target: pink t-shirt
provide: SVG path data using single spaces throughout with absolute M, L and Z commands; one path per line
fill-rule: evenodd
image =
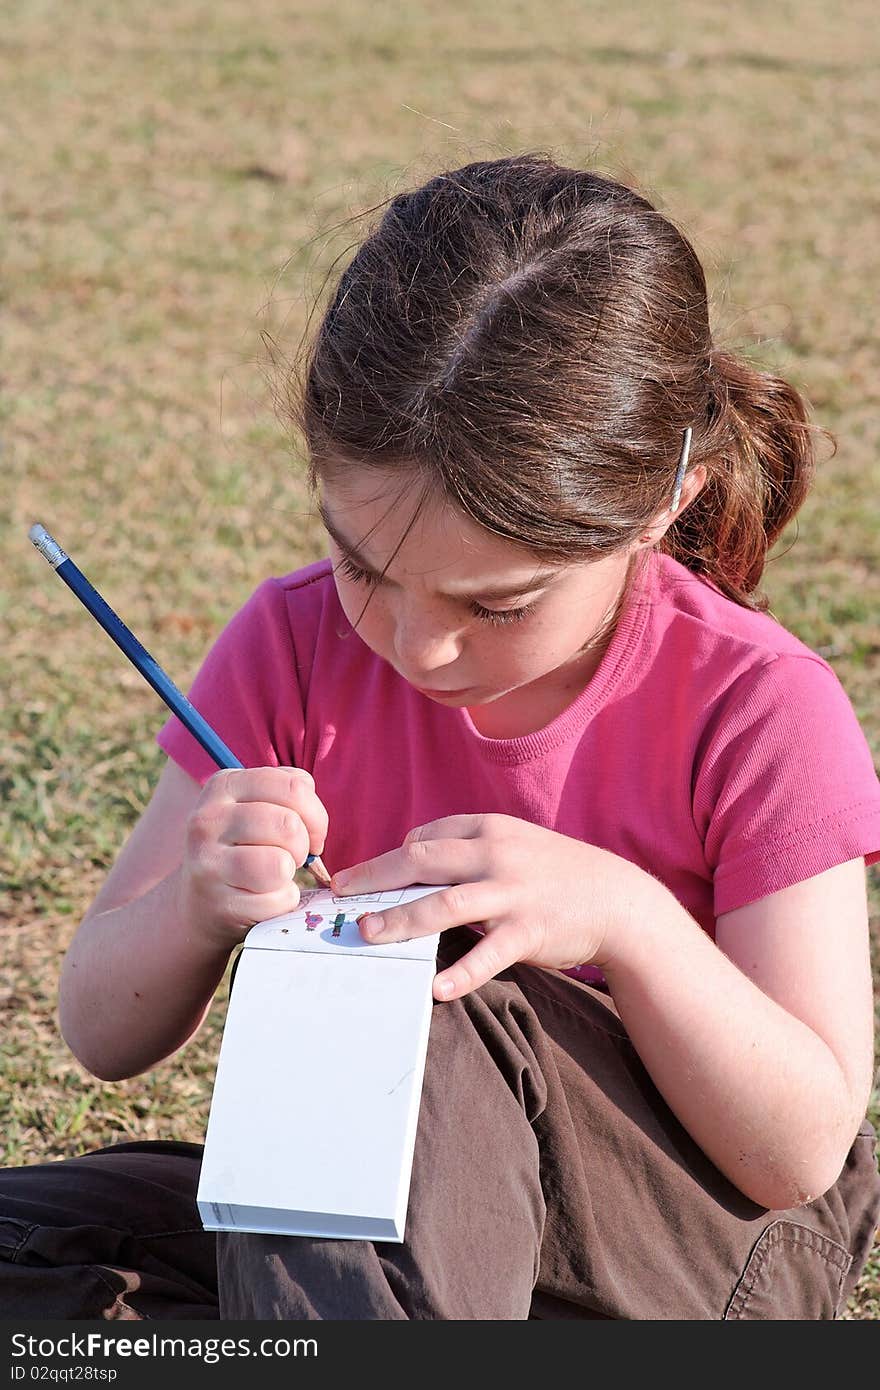
M 224 629 L 205 659 L 189 694 L 192 702 L 246 766 L 293 765 L 310 770 L 330 818 L 323 858 L 331 873 L 397 847 L 411 828 L 447 815 L 476 812 L 509 814 L 614 852 L 659 878 L 711 936 L 718 916 L 860 855 L 869 865 L 880 859 L 880 787 L 868 745 L 845 691 L 829 665 L 773 619 L 739 606 L 668 556 L 654 552 L 631 593 L 600 665 L 582 693 L 543 729 L 517 738 L 490 738 L 478 733 L 466 708 L 443 707 L 418 693 L 364 644 L 341 610 L 329 559 L 264 582 Z M 160 746 L 200 783 L 217 768 L 175 717 L 158 734 Z M 584 966 L 565 972 L 586 981 L 601 978 L 595 968 Z

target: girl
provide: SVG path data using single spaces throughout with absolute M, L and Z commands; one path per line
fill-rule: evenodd
M 334 1319 L 834 1318 L 858 1280 L 880 1212 L 880 1186 L 866 1111 L 873 1065 L 865 865 L 880 859 L 880 786 L 852 707 L 830 666 L 769 616 L 757 590 L 768 549 L 803 504 L 813 474 L 812 431 L 797 392 L 712 345 L 703 271 L 687 239 L 639 195 L 600 176 L 530 155 L 468 165 L 394 199 L 347 269 L 309 350 L 302 387 L 291 395 L 332 557 L 261 585 L 208 653 L 191 698 L 247 766 L 220 774 L 174 719 L 158 735 L 169 758 L 152 800 L 71 943 L 61 978 L 63 1036 L 86 1067 L 105 1080 L 134 1076 L 177 1051 L 197 1030 L 232 952 L 252 924 L 296 906 L 295 867 L 320 853 L 343 893 L 423 883 L 451 886 L 361 924 L 369 942 L 443 931 L 404 1244 L 203 1232 L 194 1206 L 201 1150 L 193 1144 L 132 1144 L 2 1175 L 0 1302 L 6 1315 Z

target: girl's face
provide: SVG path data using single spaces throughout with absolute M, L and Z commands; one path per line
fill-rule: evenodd
M 597 667 L 602 652 L 582 650 L 614 610 L 622 592 L 633 548 L 595 561 L 554 566 L 540 563 L 526 550 L 485 530 L 445 500 L 428 500 L 393 557 L 417 503 L 415 492 L 401 485 L 399 475 L 370 473 L 360 480 L 354 470 L 341 482 L 324 482 L 319 509 L 328 534 L 340 605 L 364 642 L 420 692 L 444 705 L 473 707 L 500 701 L 519 716 L 581 689 Z

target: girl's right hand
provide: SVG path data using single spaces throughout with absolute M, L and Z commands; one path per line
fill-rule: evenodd
M 193 931 L 228 950 L 238 943 L 255 923 L 296 909 L 301 895 L 293 876 L 309 853 L 321 854 L 328 830 L 328 813 L 316 794 L 311 774 L 299 768 L 264 767 L 220 770 L 205 783 L 195 807 L 187 821 L 181 881 L 183 918 Z

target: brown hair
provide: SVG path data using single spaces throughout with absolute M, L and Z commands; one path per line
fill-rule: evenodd
M 684 428 L 693 427 L 690 464 L 707 468 L 706 485 L 669 528 L 658 546 L 744 607 L 766 611 L 769 601 L 756 592 L 770 546 L 801 507 L 814 475 L 813 433 L 802 398 L 791 385 L 712 345 L 704 272 L 689 240 L 637 192 L 596 173 L 561 166 L 540 153 L 474 163 L 435 176 L 418 189 L 395 196 L 342 275 L 286 400 L 307 444 L 310 486 L 349 467 L 398 468 L 463 509 L 475 522 L 553 564 L 595 558 L 629 545 L 670 503 Z

